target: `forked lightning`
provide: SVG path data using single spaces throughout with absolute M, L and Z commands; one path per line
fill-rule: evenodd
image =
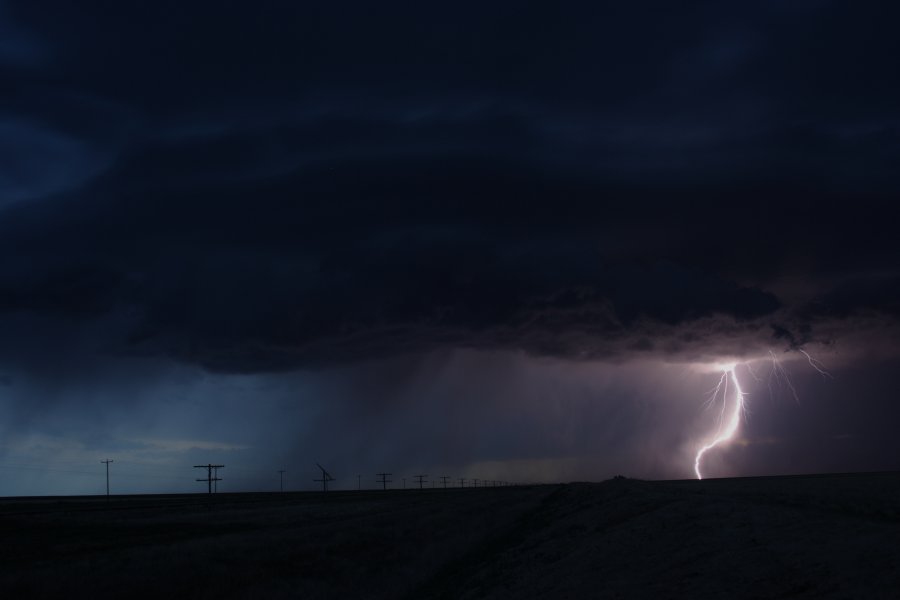
M 718 384 L 712 393 L 711 400 L 715 401 L 721 390 L 723 397 L 723 413 L 719 423 L 719 429 L 714 439 L 700 448 L 695 457 L 694 469 L 698 479 L 702 479 L 700 467 L 703 455 L 709 450 L 732 439 L 737 431 L 744 408 L 744 394 L 737 376 L 735 363 L 722 366 L 723 371 Z M 734 390 L 734 400 L 730 415 L 726 418 L 724 414 L 728 404 L 728 384 L 729 378 L 732 382 Z
M 736 371 L 737 363 L 720 364 L 718 366 L 722 373 L 718 383 L 710 393 L 707 404 L 712 405 L 722 396 L 722 410 L 719 420 L 718 430 L 712 440 L 700 447 L 695 457 L 694 468 L 697 479 L 703 479 L 701 468 L 702 459 L 708 451 L 732 440 L 736 434 L 745 411 L 745 393 L 742 388 Z M 770 394 L 773 379 L 782 378 L 794 398 L 799 402 L 799 398 L 786 370 L 774 353 L 770 351 L 772 369 L 769 379 Z M 833 378 L 821 363 L 801 348 L 797 350 L 804 355 L 811 367 L 824 377 Z M 760 381 L 749 362 L 744 364 L 752 377 Z M 729 398 L 729 381 L 733 389 Z

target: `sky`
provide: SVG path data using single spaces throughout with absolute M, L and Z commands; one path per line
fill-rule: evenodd
M 734 438 L 704 455 L 704 477 L 898 469 L 900 451 L 897 359 L 900 348 L 900 253 L 893 208 L 900 196 L 899 6 L 885 2 L 812 0 L 723 2 L 274 2 L 0 1 L 0 496 L 105 493 L 104 459 L 109 459 L 112 493 L 203 492 L 198 464 L 222 463 L 220 491 L 276 490 L 284 468 L 286 489 L 316 489 L 316 461 L 330 470 L 337 488 L 375 487 L 375 473 L 392 472 L 395 488 L 416 474 L 526 482 L 694 477 L 694 454 L 720 432 L 736 401 L 735 388 L 709 399 L 725 367 L 735 365 L 746 409 Z

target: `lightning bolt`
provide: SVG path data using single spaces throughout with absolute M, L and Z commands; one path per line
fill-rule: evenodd
M 741 417 L 745 414 L 746 408 L 744 400 L 746 395 L 741 386 L 736 371 L 737 363 L 728 363 L 720 366 L 722 373 L 716 386 L 710 391 L 705 404 L 709 406 L 714 405 L 721 394 L 722 400 L 722 409 L 719 419 L 719 425 L 714 438 L 699 449 L 695 457 L 694 468 L 697 479 L 702 479 L 701 464 L 703 457 L 708 451 L 733 439 L 740 425 Z M 799 403 L 799 397 L 786 370 L 773 352 L 769 351 L 772 367 L 768 380 L 770 395 L 772 394 L 772 380 L 783 379 L 795 400 Z M 825 378 L 833 378 L 821 362 L 814 358 L 802 348 L 797 348 L 803 354 L 810 366 Z M 750 374 L 757 382 L 761 381 L 749 363 L 743 363 Z M 729 403 L 729 380 L 733 388 L 730 414 L 728 413 Z
M 821 362 L 810 356 L 804 349 L 800 348 L 799 351 L 801 353 L 806 357 L 811 367 L 824 377 L 833 379 L 832 375 L 824 369 L 824 367 Z
M 736 373 L 736 365 L 732 364 L 723 366 L 723 371 L 718 384 L 711 394 L 710 400 L 714 401 L 721 390 L 723 398 L 723 408 L 718 431 L 714 439 L 700 448 L 695 457 L 694 469 L 698 480 L 703 478 L 700 467 L 702 459 L 705 453 L 715 447 L 732 439 L 738 429 L 741 417 L 744 411 L 744 398 L 745 394 L 742 389 Z M 733 407 L 730 415 L 726 420 L 725 415 L 727 406 L 728 386 L 729 379 L 731 380 L 734 390 L 734 398 Z
M 772 387 L 772 379 L 775 378 L 776 380 L 780 377 L 787 385 L 792 395 L 797 403 L 800 404 L 799 396 L 796 391 L 790 378 L 788 373 L 784 367 L 773 352 L 769 351 L 772 363 L 772 370 L 771 370 L 768 382 L 770 396 L 773 396 Z

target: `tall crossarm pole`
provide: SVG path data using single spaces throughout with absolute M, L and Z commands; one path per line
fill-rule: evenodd
M 195 481 L 201 482 L 206 481 L 208 484 L 208 494 L 212 495 L 213 491 L 212 485 L 214 480 L 215 481 L 221 480 L 217 476 L 213 477 L 213 469 L 224 468 L 225 465 L 217 465 L 209 464 L 205 465 L 195 465 L 194 468 L 203 468 L 207 469 L 207 479 L 199 478 Z
M 99 461 L 105 464 L 106 468 L 106 496 L 108 502 L 110 496 L 109 487 L 109 463 L 114 462 L 112 459 L 107 459 Z

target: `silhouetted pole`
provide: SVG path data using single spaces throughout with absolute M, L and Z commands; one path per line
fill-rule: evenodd
M 328 482 L 336 480 L 321 466 L 316 462 L 318 468 L 322 471 L 322 479 L 313 480 L 317 482 L 321 481 L 323 484 L 323 492 L 328 492 Z
M 478 479 L 473 479 L 473 487 L 477 488 L 478 486 Z
M 389 477 L 393 474 L 389 473 L 378 473 L 377 475 L 380 479 L 376 481 L 383 483 L 383 489 L 386 490 L 387 488 L 387 484 L 393 482 Z
M 213 491 L 213 480 L 218 481 L 219 480 L 217 476 L 213 477 L 213 469 L 216 469 L 216 473 L 218 468 L 224 468 L 224 465 L 218 465 L 208 464 L 206 465 L 195 465 L 194 468 L 204 468 L 208 470 L 208 474 L 206 479 L 199 478 L 195 481 L 201 482 L 206 481 L 208 484 L 208 494 L 212 495 Z
M 440 478 L 442 482 L 444 490 L 445 489 L 447 488 L 447 480 L 450 478 L 447 476 L 441 476 Z
M 114 462 L 112 459 L 107 459 L 99 461 L 105 464 L 106 468 L 106 496 L 108 502 L 109 500 L 109 463 Z
M 403 489 L 406 489 L 405 482 L 406 482 L 406 478 L 404 478 L 406 477 L 402 478 L 403 484 Z
M 279 470 L 280 480 L 280 492 L 284 493 L 283 492 L 283 474 L 287 471 L 283 470 Z
M 423 475 L 419 474 L 421 475 L 417 475 L 413 476 L 418 480 L 420 490 L 423 489 L 423 485 L 424 479 L 429 475 L 425 474 Z
M 460 478 L 459 477 L 458 482 L 461 488 L 464 488 L 465 486 L 465 480 L 464 478 Z
M 358 491 L 361 491 L 361 474 L 358 474 Z

